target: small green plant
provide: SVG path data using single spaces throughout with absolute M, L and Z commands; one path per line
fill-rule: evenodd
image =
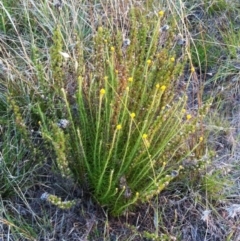
M 186 61 L 185 48 L 181 50 L 181 55 L 177 56 L 174 49 L 175 24 L 165 27 L 164 11 L 160 11 L 156 14 L 138 9 L 133 9 L 130 14 L 129 37 L 124 39 L 119 31 L 113 32 L 108 27 L 99 26 L 93 39 L 94 51 L 91 57 L 91 68 L 84 60 L 84 53 L 77 49 L 78 57 L 69 61 L 69 66 L 74 65 L 82 70 L 73 81 L 76 87 L 74 97 L 70 96 L 67 87 L 66 77 L 69 69 L 65 68 L 65 76 L 60 68 L 63 58 L 71 57 L 59 46 L 59 26 L 55 29 L 51 51 L 52 72 L 55 80 L 63 79 L 62 83 L 54 85 L 57 90 L 62 107 L 62 115 L 58 116 L 60 122 L 56 123 L 56 118 L 47 118 L 39 103 L 38 108 L 41 118 L 41 129 L 45 140 L 52 144 L 56 154 L 58 167 L 63 175 L 71 176 L 92 191 L 93 195 L 100 204 L 107 207 L 113 215 L 119 215 L 139 202 L 145 202 L 162 191 L 183 169 L 182 162 L 186 157 L 195 153 L 198 159 L 201 155 L 199 151 L 202 144 L 203 137 L 199 134 L 196 125 L 201 124 L 202 114 L 194 116 L 187 111 L 187 97 L 185 92 L 177 93 L 176 86 Z M 60 124 L 67 120 L 70 124 L 66 127 Z

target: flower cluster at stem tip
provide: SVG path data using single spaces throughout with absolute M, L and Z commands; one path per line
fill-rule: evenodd
M 122 129 L 122 125 L 120 124 L 118 124 L 116 128 L 117 130 L 121 130 Z
M 130 115 L 132 119 L 137 115 L 135 113 L 131 113 Z
M 149 58 L 146 62 L 149 66 L 152 62 Z
M 100 95 L 104 95 L 106 93 L 105 89 L 102 88 L 100 91 Z
M 166 86 L 164 84 L 162 87 L 161 85 L 161 89 L 163 92 L 166 88 Z
M 164 16 L 164 11 L 162 10 L 158 12 L 159 16 L 162 17 Z
M 163 91 L 165 91 L 166 87 L 167 86 L 163 85 L 160 87 L 160 84 L 156 84 L 156 89 L 160 89 L 159 88 Z

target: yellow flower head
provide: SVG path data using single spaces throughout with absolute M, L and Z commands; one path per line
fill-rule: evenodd
M 100 91 L 100 95 L 104 95 L 106 93 L 105 89 L 102 88 Z
M 144 139 L 148 138 L 147 137 L 147 134 L 143 134 L 142 137 Z
M 186 117 L 187 120 L 190 120 L 192 117 L 189 113 Z
M 115 50 L 115 49 L 112 45 L 110 49 L 113 53 Z
M 158 84 L 156 84 L 156 88 L 159 89 L 160 87 L 160 85 Z
M 153 62 L 149 59 L 146 61 L 148 65 L 149 65 Z
M 135 113 L 131 113 L 130 115 L 132 119 L 137 115 Z
M 122 125 L 120 124 L 118 124 L 116 128 L 117 130 L 121 130 L 122 129 Z
M 202 142 L 204 138 L 201 136 L 199 139 L 200 142 Z
M 195 69 L 192 65 L 191 69 L 191 73 L 194 73 L 195 71 Z
M 159 16 L 162 17 L 164 16 L 164 10 L 163 12 L 162 10 L 158 12 Z
M 162 87 L 161 85 L 161 90 L 164 91 L 165 91 L 166 87 L 164 84 Z
M 171 57 L 170 60 L 171 62 L 175 62 L 175 58 L 173 57 Z
M 129 77 L 128 80 L 129 82 L 133 82 L 133 77 Z

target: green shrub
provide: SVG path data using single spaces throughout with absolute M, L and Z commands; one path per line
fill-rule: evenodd
M 61 38 L 60 26 L 56 27 L 53 38 L 53 44 L 51 52 L 51 63 L 55 92 L 62 112 L 53 118 L 49 118 L 41 107 L 41 102 L 38 103 L 38 111 L 41 117 L 41 129 L 45 140 L 51 144 L 55 152 L 59 169 L 63 175 L 72 177 L 85 187 L 91 190 L 95 198 L 102 206 L 106 206 L 113 215 L 121 214 L 128 208 L 139 202 L 145 202 L 162 191 L 183 169 L 182 162 L 186 157 L 193 155 L 199 159 L 201 155 L 202 138 L 197 126 L 201 124 L 202 115 L 192 114 L 187 111 L 187 96 L 185 91 L 179 92 L 177 86 L 187 59 L 184 46 L 176 56 L 175 47 L 175 38 L 176 30 L 172 22 L 170 28 L 164 29 L 165 20 L 163 10 L 156 14 L 137 9 L 131 11 L 129 30 L 129 38 L 123 39 L 121 32 L 103 26 L 99 26 L 93 39 L 93 52 L 88 63 L 85 59 L 79 41 L 73 59 L 63 49 L 59 49 Z M 69 88 L 69 83 L 76 87 L 73 93 Z M 61 85 L 61 94 L 58 90 Z
M 60 17 L 54 28 L 48 60 L 44 58 L 34 39 L 31 43 L 31 52 L 26 61 L 18 69 L 27 67 L 32 70 L 29 75 L 15 69 L 14 81 L 8 81 L 8 104 L 14 116 L 16 125 L 30 152 L 40 153 L 47 149 L 62 175 L 72 178 L 78 182 L 86 189 L 91 191 L 97 201 L 114 215 L 118 215 L 140 202 L 146 202 L 159 193 L 182 172 L 184 162 L 187 158 L 197 160 L 201 158 L 204 143 L 203 139 L 202 120 L 206 111 L 205 107 L 191 112 L 188 107 L 187 89 L 180 87 L 180 77 L 187 62 L 187 57 L 189 53 L 188 46 L 178 44 L 176 23 L 173 17 L 162 11 L 156 12 L 148 9 L 134 8 L 129 12 L 125 36 L 117 25 L 105 24 L 98 26 L 96 30 L 92 29 L 94 34 L 87 44 L 81 40 L 82 34 L 77 32 L 71 32 L 72 36 L 68 36 L 74 43 L 71 48 L 62 40 L 68 35 Z M 46 147 L 39 146 L 32 140 L 30 131 L 40 128 Z M 49 195 L 49 202 L 59 201 L 58 197 Z M 189 81 L 194 73 L 194 67 L 191 67 Z M 29 49 L 23 49 L 24 57 L 29 53 Z M 67 207 L 75 202 L 68 202 Z

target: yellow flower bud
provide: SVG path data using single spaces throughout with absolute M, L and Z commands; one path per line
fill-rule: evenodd
M 165 91 L 166 87 L 164 84 L 162 87 L 161 85 L 161 90 L 164 91 Z
M 120 124 L 118 124 L 116 128 L 118 130 L 122 129 L 122 125 Z
M 146 61 L 148 65 L 149 65 L 153 62 L 149 59 Z
M 158 12 L 159 16 L 162 17 L 164 16 L 164 10 L 163 12 L 162 10 Z
M 100 95 L 104 95 L 106 93 L 105 89 L 102 88 L 100 91 Z
M 131 118 L 133 118 L 137 115 L 134 113 L 132 113 L 130 114 Z

